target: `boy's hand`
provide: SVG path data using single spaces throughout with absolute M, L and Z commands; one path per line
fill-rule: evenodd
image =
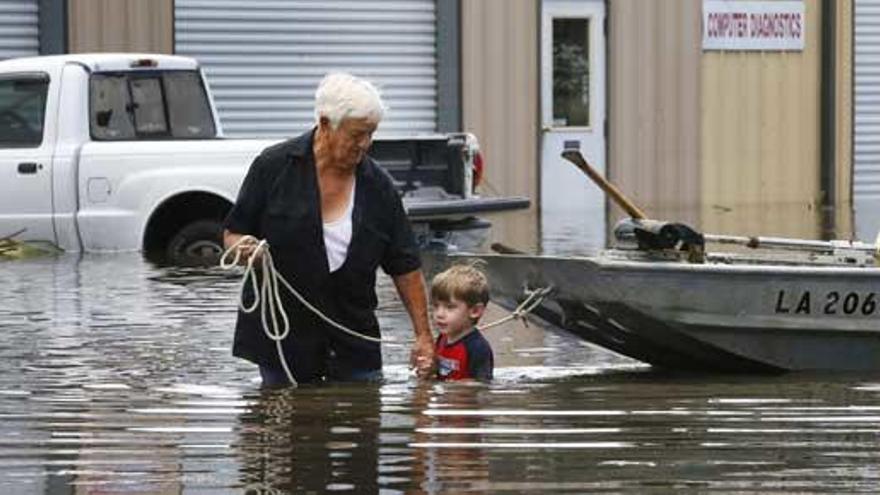
M 419 378 L 428 378 L 432 374 L 434 367 L 434 347 L 432 337 L 428 334 L 419 334 L 414 342 L 410 360 L 410 365 L 415 371 Z

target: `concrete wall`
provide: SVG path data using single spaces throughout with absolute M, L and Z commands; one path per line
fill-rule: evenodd
M 480 140 L 487 166 L 487 175 L 482 189 L 485 194 L 523 195 L 530 196 L 535 206 L 538 201 L 539 139 L 539 40 L 538 23 L 539 3 L 535 0 L 463 0 L 461 5 L 462 67 L 462 117 L 464 130 L 475 133 Z M 537 240 L 537 209 L 533 206 L 529 211 L 492 217 L 494 238 L 524 249 L 533 248 Z
M 609 98 L 608 175 L 613 182 L 651 217 L 700 224 L 700 120 L 701 0 L 674 0 L 646 2 L 642 0 L 615 0 L 609 3 L 609 35 L 608 44 Z M 609 226 L 613 224 L 625 214 L 616 206 L 609 209 Z
M 68 49 L 70 53 L 126 51 L 162 53 L 173 53 L 173 39 L 174 21 L 172 0 L 69 0 L 68 9 L 69 30 Z

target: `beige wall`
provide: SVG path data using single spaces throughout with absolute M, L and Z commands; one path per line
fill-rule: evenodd
M 807 29 L 806 46 L 803 52 L 722 52 L 701 50 L 701 0 L 646 2 L 638 0 L 616 0 L 609 3 L 609 177 L 652 217 L 689 221 L 708 232 L 777 235 L 814 238 L 820 236 L 819 198 L 821 47 L 821 1 L 806 0 Z M 852 231 L 851 170 L 852 122 L 852 1 L 838 1 L 837 78 L 836 184 L 838 236 L 847 237 Z M 616 207 L 609 212 L 611 225 L 624 214 Z
M 806 0 L 806 38 L 804 51 L 798 52 L 704 52 L 702 64 L 702 136 L 702 217 L 704 230 L 717 233 L 774 235 L 816 238 L 820 235 L 819 199 L 820 107 L 820 72 L 821 6 L 819 0 Z
M 642 0 L 616 0 L 609 3 L 609 47 L 608 70 L 609 115 L 608 172 L 613 182 L 651 217 L 682 221 L 699 225 L 700 161 L 699 118 L 701 18 L 702 0 L 672 0 L 647 2 Z M 609 209 L 609 226 L 625 215 L 617 207 Z
M 173 53 L 173 0 L 70 0 L 68 5 L 69 21 L 69 49 L 70 53 L 124 51 L 163 53 Z
M 487 166 L 487 174 L 482 191 L 488 195 L 525 195 L 531 198 L 533 206 L 529 211 L 491 217 L 493 224 L 493 238 L 523 249 L 535 248 L 537 237 L 537 217 L 539 156 L 538 151 L 538 126 L 539 80 L 538 51 L 539 42 L 538 21 L 539 6 L 537 0 L 463 0 L 461 5 L 462 79 L 462 117 L 464 130 L 475 133 L 479 138 Z

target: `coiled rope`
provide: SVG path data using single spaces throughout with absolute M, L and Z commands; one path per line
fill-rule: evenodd
M 306 300 L 276 269 L 267 240 L 259 240 L 250 235 L 244 235 L 224 252 L 220 259 L 220 266 L 224 269 L 232 269 L 239 265 L 241 258 L 240 246 L 248 242 L 256 242 L 253 252 L 247 261 L 240 288 L 239 308 L 246 313 L 254 313 L 259 307 L 263 331 L 269 339 L 275 342 L 282 368 L 293 386 L 297 385 L 283 352 L 282 342 L 289 334 L 291 330 L 290 322 L 282 304 L 279 283 L 307 308 L 327 323 L 349 335 L 371 342 L 382 343 L 382 338 L 374 337 L 352 330 L 330 318 Z M 250 280 L 254 295 L 254 299 L 250 307 L 245 304 L 245 287 Z M 259 256 L 263 276 L 260 284 L 253 262 Z M 277 317 L 280 312 L 282 322 L 280 324 Z M 228 262 L 231 253 L 235 256 Z
M 283 286 L 304 306 L 331 326 L 347 334 L 370 342 L 381 343 L 383 339 L 355 331 L 333 320 L 305 299 L 276 269 L 267 241 L 258 239 L 250 235 L 244 235 L 227 249 L 220 258 L 220 267 L 227 270 L 235 269 L 241 263 L 241 252 L 238 248 L 245 243 L 256 243 L 253 251 L 247 261 L 240 286 L 239 308 L 246 313 L 253 313 L 259 308 L 263 332 L 267 337 L 275 343 L 281 365 L 292 386 L 298 386 L 285 357 L 281 343 L 291 333 L 291 324 L 282 303 L 279 287 Z M 552 290 L 552 286 L 530 291 L 526 290 L 527 297 L 512 313 L 496 321 L 479 326 L 480 331 L 491 328 L 515 319 L 521 319 L 525 322 L 525 317 L 538 306 Z M 245 302 L 245 287 L 250 280 L 254 296 L 253 302 L 247 306 Z M 256 258 L 260 258 L 260 267 L 263 275 L 261 283 L 254 267 Z M 280 312 L 281 322 L 277 319 Z

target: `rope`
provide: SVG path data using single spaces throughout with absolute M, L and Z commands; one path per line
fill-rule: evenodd
M 553 290 L 553 286 L 550 286 L 530 291 L 525 289 L 527 296 L 517 307 L 512 313 L 498 320 L 478 326 L 478 329 L 482 331 L 516 319 L 522 319 L 524 324 L 527 325 L 526 316 L 543 302 L 544 298 Z
M 239 308 L 246 313 L 254 313 L 259 307 L 263 331 L 269 339 L 275 342 L 282 368 L 293 386 L 297 385 L 283 352 L 281 343 L 289 334 L 291 330 L 290 322 L 282 305 L 279 283 L 307 308 L 330 325 L 350 335 L 370 342 L 381 343 L 383 339 L 374 337 L 352 330 L 330 318 L 306 300 L 277 270 L 266 240 L 259 240 L 249 235 L 244 235 L 224 252 L 220 259 L 220 267 L 228 270 L 236 267 L 241 260 L 241 253 L 238 248 L 245 242 L 258 242 L 248 260 L 241 282 Z M 245 306 L 245 297 L 244 290 L 249 280 L 251 283 L 254 295 L 253 303 L 249 306 Z M 261 261 L 261 270 L 264 275 L 260 285 L 253 261 L 259 256 Z M 230 253 L 234 254 L 233 260 L 227 262 Z M 279 325 L 277 314 L 280 313 L 282 321 Z
M 247 261 L 240 288 L 239 308 L 246 313 L 252 313 L 259 309 L 261 318 L 262 328 L 267 338 L 275 342 L 280 363 L 292 386 L 298 386 L 284 354 L 281 342 L 291 333 L 291 325 L 282 303 L 279 283 L 307 308 L 331 326 L 347 334 L 370 342 L 379 343 L 384 341 L 379 337 L 374 337 L 352 330 L 330 318 L 310 303 L 277 271 L 267 241 L 258 239 L 250 235 L 243 235 L 240 239 L 227 249 L 220 258 L 220 267 L 227 270 L 236 268 L 241 260 L 241 252 L 238 248 L 246 242 L 257 242 L 256 246 Z M 554 287 L 551 286 L 530 291 L 526 290 L 527 297 L 512 313 L 496 321 L 479 326 L 480 331 L 491 328 L 515 319 L 521 319 L 526 322 L 525 317 L 540 304 Z M 254 299 L 250 306 L 246 306 L 244 290 L 249 280 L 252 286 Z M 253 262 L 259 255 L 261 271 L 264 275 L 260 284 Z M 232 260 L 228 261 L 230 254 L 234 255 Z M 279 312 L 281 316 L 280 325 L 278 317 Z

